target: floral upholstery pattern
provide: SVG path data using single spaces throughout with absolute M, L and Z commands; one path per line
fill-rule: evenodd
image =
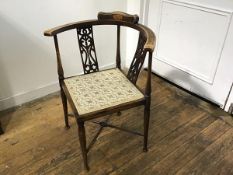
M 80 116 L 81 115 L 104 109 L 110 107 L 129 102 L 142 99 L 144 96 L 126 77 L 118 68 L 111 69 L 102 71 L 89 74 L 81 75 L 65 79 L 64 81 L 67 88 L 78 112 Z

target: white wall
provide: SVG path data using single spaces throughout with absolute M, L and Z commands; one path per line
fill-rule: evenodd
M 138 38 L 138 32 L 132 29 L 126 29 L 127 40 L 126 41 L 126 49 L 127 47 L 126 53 L 125 66 L 128 67 L 130 66 L 132 60 L 136 49 Z M 135 14 L 139 15 L 140 23 L 142 18 L 141 7 L 140 9 L 141 3 L 143 1 L 139 0 L 128 0 L 127 3 L 127 13 L 131 14 Z
M 66 23 L 95 18 L 99 11 L 126 11 L 127 1 L 121 0 L 84 0 L 45 0 L 40 1 L 30 0 L 23 0 L 19 1 L 9 0 L 1 0 L 0 3 L 0 86 L 0 110 L 24 103 L 58 90 L 58 86 L 56 68 L 56 62 L 55 51 L 52 38 L 44 37 L 43 31 L 52 27 Z M 81 64 L 78 46 L 75 36 L 75 32 L 70 32 L 59 35 L 62 58 L 66 75 L 81 73 Z M 98 28 L 94 31 L 97 52 L 97 56 L 99 60 L 100 66 L 107 66 L 112 65 L 115 61 L 115 48 L 116 39 L 115 35 L 116 29 L 109 27 L 109 32 L 102 33 Z M 107 46 L 107 41 L 110 41 L 109 45 L 113 45 L 114 47 L 106 47 L 109 49 L 103 49 Z M 124 49 L 122 54 L 124 55 Z

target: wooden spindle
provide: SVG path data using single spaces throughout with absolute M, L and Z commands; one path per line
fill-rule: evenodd
M 117 68 L 121 69 L 121 63 L 120 48 L 120 25 L 117 25 L 117 47 L 116 60 L 116 64 Z
M 60 53 L 59 48 L 58 42 L 57 35 L 54 35 L 54 42 L 56 51 L 57 61 L 57 68 L 59 79 L 59 81 L 61 84 L 60 80 L 63 80 L 64 78 L 64 73 L 62 65 Z

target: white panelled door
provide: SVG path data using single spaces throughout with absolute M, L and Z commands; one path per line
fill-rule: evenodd
M 191 91 L 224 107 L 233 79 L 233 36 L 232 11 L 228 3 L 227 8 L 225 8 L 226 4 L 216 3 L 212 0 L 199 1 L 197 0 L 182 0 L 178 1 L 170 0 L 147 0 L 147 9 L 145 17 L 146 18 L 145 22 L 149 27 L 153 29 L 157 37 L 157 44 L 153 61 L 153 71 L 158 74 L 181 86 L 190 91 Z M 228 2 L 225 0 L 222 3 Z M 233 10 L 233 2 L 232 5 Z

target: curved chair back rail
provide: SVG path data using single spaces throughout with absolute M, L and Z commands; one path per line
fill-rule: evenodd
M 60 33 L 70 30 L 84 27 L 102 25 L 113 25 L 129 27 L 139 31 L 140 32 L 146 37 L 146 42 L 144 46 L 144 50 L 153 52 L 155 47 L 155 36 L 152 30 L 145 26 L 141 24 L 136 24 L 123 21 L 111 20 L 87 20 L 83 21 L 71 23 L 70 23 L 53 28 L 45 31 L 44 34 L 46 36 L 54 36 Z
M 148 68 L 148 71 L 151 71 L 151 65 L 149 65 L 150 59 L 152 59 L 152 54 L 154 50 L 155 44 L 155 36 L 152 30 L 147 27 L 143 25 L 138 23 L 139 17 L 136 15 L 131 15 L 126 13 L 120 12 L 114 12 L 110 13 L 98 12 L 98 20 L 89 20 L 72 23 L 67 24 L 53 28 L 44 32 L 44 36 L 53 36 L 54 38 L 55 46 L 57 55 L 58 71 L 59 78 L 60 80 L 64 79 L 64 72 L 62 66 L 57 38 L 57 34 L 70 30 L 75 29 L 77 30 L 78 39 L 80 51 L 82 59 L 84 74 L 95 72 L 99 70 L 98 60 L 97 60 L 95 47 L 93 35 L 93 26 L 104 25 L 113 25 L 117 26 L 117 43 L 116 64 L 118 68 L 121 68 L 120 43 L 120 27 L 122 26 L 129 27 L 138 31 L 139 31 L 139 36 L 137 48 L 132 61 L 130 67 L 128 71 L 127 77 L 132 83 L 136 84 L 137 79 L 145 59 L 147 52 L 151 53 L 149 57 Z

